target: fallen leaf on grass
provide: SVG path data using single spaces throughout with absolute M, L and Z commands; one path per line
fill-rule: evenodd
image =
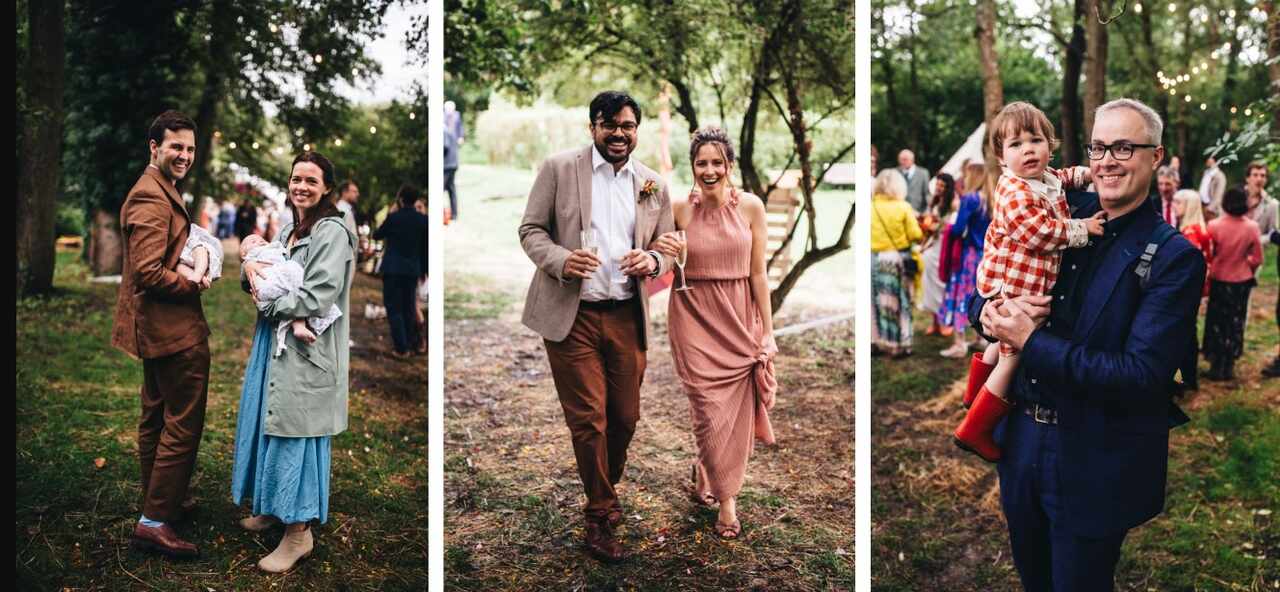
M 106 459 L 102 457 L 99 457 L 94 460 L 94 464 L 96 468 L 101 469 L 106 465 Z

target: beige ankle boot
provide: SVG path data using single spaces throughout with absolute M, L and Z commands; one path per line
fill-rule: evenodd
M 277 519 L 268 515 L 257 515 L 242 519 L 238 523 L 244 529 L 253 532 L 259 532 L 267 530 L 279 522 Z
M 270 554 L 259 561 L 258 565 L 261 570 L 271 573 L 282 573 L 291 570 L 297 561 L 308 556 L 312 552 L 314 545 L 310 528 L 296 532 L 292 532 L 287 529 L 277 548 Z

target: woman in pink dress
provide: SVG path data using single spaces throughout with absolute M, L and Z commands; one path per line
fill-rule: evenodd
M 687 237 L 682 242 L 677 233 L 668 233 L 655 242 L 654 247 L 680 259 L 681 248 L 688 248 L 682 276 L 678 273 L 669 302 L 669 333 L 674 365 L 688 397 L 698 456 L 691 470 L 692 498 L 704 505 L 720 504 L 715 530 L 722 538 L 735 538 L 742 532 L 735 505 L 755 438 L 772 445 L 774 438 L 767 411 L 772 407 L 777 386 L 772 363 L 777 350 L 773 335 L 765 253 L 767 230 L 764 204 L 757 196 L 734 189 L 730 178 L 734 162 L 733 146 L 724 130 L 712 127 L 696 131 L 689 151 L 696 183 L 688 201 L 672 203 L 676 226 Z

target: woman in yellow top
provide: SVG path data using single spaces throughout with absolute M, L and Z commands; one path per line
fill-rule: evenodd
M 912 309 L 908 287 L 915 277 L 907 268 L 912 257 L 911 246 L 924 238 L 916 219 L 916 212 L 904 200 L 907 190 L 906 181 L 896 169 L 885 169 L 877 175 L 873 191 L 871 230 L 873 303 L 875 315 L 873 327 L 873 353 L 886 353 L 894 357 L 910 356 L 912 333 Z

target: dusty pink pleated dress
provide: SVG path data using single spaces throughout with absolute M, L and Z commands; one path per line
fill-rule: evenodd
M 686 271 L 689 291 L 676 291 L 681 279 L 677 273 L 669 303 L 669 334 L 675 367 L 690 403 L 691 417 L 697 444 L 697 494 L 702 498 L 708 493 L 721 500 L 738 495 L 755 437 L 770 445 L 774 438 L 767 412 L 772 406 L 777 384 L 774 376 L 772 347 L 766 352 L 764 325 L 749 284 L 752 235 L 749 223 L 738 213 L 736 193 L 729 203 L 710 208 L 696 198 L 692 203 L 693 215 L 686 229 L 688 248 Z

